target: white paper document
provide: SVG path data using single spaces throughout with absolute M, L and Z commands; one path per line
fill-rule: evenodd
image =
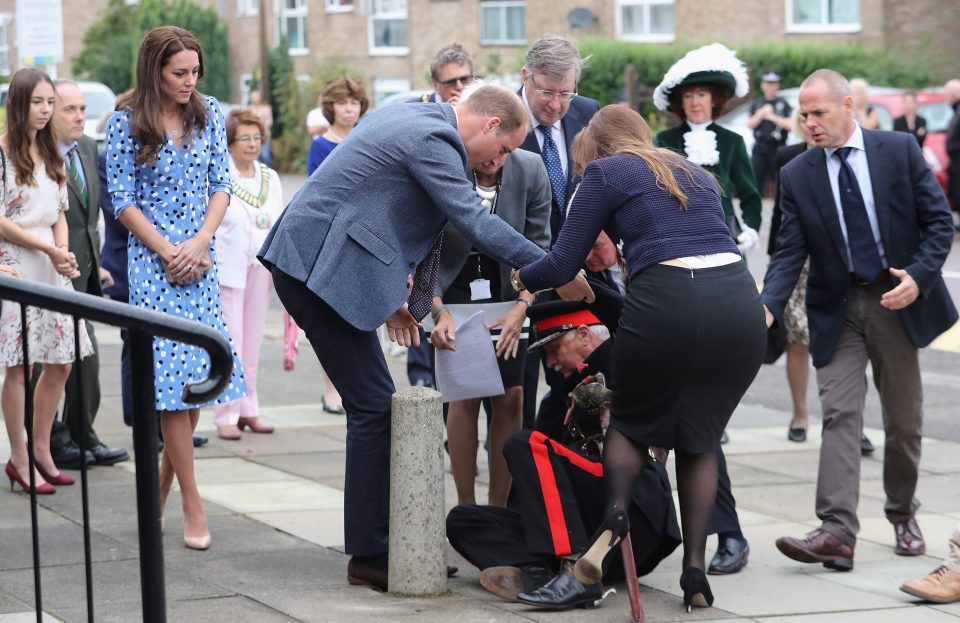
M 505 394 L 494 349 L 483 311 L 478 312 L 456 327 L 456 351 L 436 349 L 435 371 L 437 386 L 445 402 Z

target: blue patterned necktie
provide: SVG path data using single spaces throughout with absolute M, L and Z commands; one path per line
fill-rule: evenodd
M 552 127 L 541 124 L 537 127 L 543 134 L 542 155 L 554 195 L 556 198 L 559 209 L 562 215 L 565 209 L 566 189 L 566 181 L 557 147 L 552 137 Z
M 876 241 L 874 237 L 856 175 L 846 159 L 854 148 L 850 147 L 841 147 L 834 154 L 840 162 L 838 181 L 839 192 L 847 234 L 847 241 L 851 256 L 853 272 L 862 279 L 872 283 L 876 281 L 883 269 Z
M 417 267 L 414 273 L 412 289 L 408 299 L 408 310 L 419 323 L 431 311 L 435 287 L 438 279 L 440 257 L 443 235 L 442 231 L 425 258 Z
M 70 177 L 73 181 L 81 198 L 82 203 L 86 206 L 88 199 L 87 189 L 83 178 L 79 169 L 79 161 L 78 148 L 75 146 L 70 148 L 68 155 L 68 170 Z

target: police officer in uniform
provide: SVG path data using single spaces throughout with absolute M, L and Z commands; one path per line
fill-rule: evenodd
M 770 185 L 776 183 L 775 157 L 777 149 L 785 145 L 791 128 L 791 118 L 792 108 L 786 100 L 778 95 L 781 79 L 778 73 L 772 70 L 763 74 L 761 85 L 763 95 L 755 99 L 750 105 L 750 116 L 746 122 L 747 127 L 753 130 L 755 141 L 752 153 L 752 164 L 761 196 L 771 196 Z

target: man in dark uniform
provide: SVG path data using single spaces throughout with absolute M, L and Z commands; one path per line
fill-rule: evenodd
M 747 127 L 752 129 L 755 141 L 752 153 L 752 164 L 761 196 L 772 197 L 770 190 L 772 184 L 776 184 L 776 176 L 775 157 L 777 149 L 785 145 L 790 131 L 792 122 L 791 118 L 792 108 L 786 100 L 778 95 L 781 79 L 778 73 L 772 70 L 763 74 L 761 85 L 763 95 L 755 99 L 750 105 L 750 116 L 746 122 Z
M 588 547 L 591 535 L 602 522 L 605 513 L 599 445 L 603 438 L 599 418 L 575 407 L 561 440 L 553 439 L 539 431 L 521 430 L 510 437 L 503 448 L 514 482 L 514 491 L 507 508 L 459 504 L 447 517 L 447 536 L 452 546 L 481 571 L 480 582 L 488 590 L 505 599 L 548 608 L 565 608 L 591 604 L 603 598 L 601 584 L 583 585 L 572 576 L 572 561 Z M 608 326 L 615 327 L 622 303 L 619 294 L 591 280 L 598 302 L 591 307 L 578 302 L 548 301 L 532 305 L 529 312 L 539 338 L 529 350 L 546 349 L 548 366 L 562 372 L 567 381 L 566 391 L 574 389 L 584 378 L 602 371 L 609 381 L 610 356 L 613 344 Z M 648 573 L 681 542 L 663 454 L 656 460 L 650 460 L 635 491 L 630 513 L 632 541 L 638 576 Z M 622 578 L 623 569 L 617 553 L 606 578 Z M 566 410 L 565 405 L 551 418 L 563 421 Z

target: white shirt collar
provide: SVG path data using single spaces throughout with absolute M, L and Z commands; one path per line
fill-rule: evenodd
M 843 147 L 851 147 L 861 151 L 865 151 L 865 147 L 862 128 L 859 124 L 855 122 L 855 127 L 853 132 L 844 144 Z M 829 148 L 825 148 L 826 158 L 831 158 L 838 148 L 836 147 Z
M 527 96 L 527 91 L 525 85 L 524 85 L 521 90 L 523 102 L 526 108 L 533 127 L 539 129 L 541 123 L 534 114 L 530 106 Z M 562 117 L 549 127 L 562 131 L 561 123 L 562 121 Z
M 459 130 L 459 117 L 456 106 L 451 106 L 453 110 L 455 117 L 456 123 L 455 127 Z

